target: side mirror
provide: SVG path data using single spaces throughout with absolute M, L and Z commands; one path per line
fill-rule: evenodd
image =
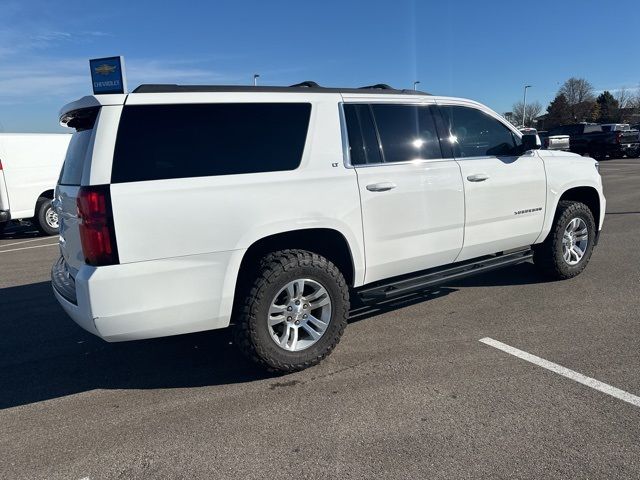
M 537 134 L 531 133 L 533 134 L 525 134 L 521 136 L 522 144 L 522 150 L 525 152 L 531 150 L 536 150 L 541 148 L 541 140 Z

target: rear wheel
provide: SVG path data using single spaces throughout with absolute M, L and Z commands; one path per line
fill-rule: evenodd
M 329 355 L 338 343 L 347 324 L 349 308 L 349 291 L 344 277 L 334 264 L 322 256 L 303 250 L 284 250 L 269 254 L 261 260 L 255 279 L 248 288 L 235 320 L 234 338 L 237 345 L 247 356 L 268 370 L 279 372 L 292 372 L 313 366 Z
M 1 222 L 0 225 L 0 235 L 2 235 L 5 229 L 8 224 L 8 222 Z
M 47 235 L 57 235 L 59 230 L 58 216 L 52 206 L 52 200 L 45 197 L 40 197 L 37 203 L 35 221 L 36 225 L 41 232 Z
M 545 241 L 541 244 L 534 246 L 534 263 L 543 273 L 552 278 L 563 279 L 574 277 L 583 271 L 591 256 L 595 242 L 596 226 L 593 216 L 589 208 L 583 203 L 572 201 L 560 201 L 558 207 L 553 226 Z

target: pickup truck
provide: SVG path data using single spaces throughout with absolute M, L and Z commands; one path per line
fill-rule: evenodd
M 638 157 L 640 153 L 640 139 L 639 132 L 634 130 L 620 131 L 605 131 L 601 125 L 589 123 L 578 123 L 580 124 L 565 125 L 553 128 L 549 130 L 549 136 L 562 135 L 569 135 L 570 139 L 570 151 L 579 154 L 586 154 L 598 160 L 608 157 L 621 157 L 625 155 L 629 157 Z
M 494 111 L 474 101 L 390 88 L 383 84 L 359 88 L 323 88 L 310 81 L 290 87 L 143 85 L 129 94 L 88 96 L 64 106 L 60 122 L 75 130 L 53 201 L 60 217 L 60 257 L 52 268 L 53 291 L 65 311 L 82 327 L 110 343 L 232 327 L 236 346 L 269 371 L 290 372 L 312 366 L 327 356 L 337 344 L 347 324 L 351 305 L 381 303 L 475 274 L 531 260 L 549 278 L 568 279 L 584 270 L 597 242 L 606 207 L 597 161 L 568 152 L 541 150 L 537 135 L 522 134 Z M 584 302 L 584 292 L 567 292 L 569 306 Z
M 549 135 L 549 132 L 545 131 L 539 131 L 537 133 L 541 140 L 543 149 L 553 150 L 570 151 L 570 139 L 569 135 Z
M 42 232 L 47 235 L 54 235 L 58 233 L 58 215 L 52 207 L 54 189 L 72 136 L 67 134 L 1 133 L 0 138 L 0 235 L 10 222 L 28 220 Z

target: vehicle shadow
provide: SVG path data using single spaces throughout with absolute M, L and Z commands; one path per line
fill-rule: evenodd
M 53 297 L 49 281 L 0 289 L 0 410 L 96 389 L 135 389 L 182 388 L 250 382 L 276 376 L 265 372 L 243 357 L 232 343 L 229 329 L 149 340 L 117 343 L 107 343 L 83 330 L 70 320 Z M 354 305 L 350 315 L 350 323 L 457 292 L 458 287 L 510 285 L 544 282 L 532 265 L 527 263 L 466 279 L 442 287 L 408 295 L 372 306 Z
M 4 232 L 0 232 L 0 240 L 5 239 L 9 240 L 12 239 L 26 239 L 42 237 L 48 237 L 39 231 L 35 226 L 27 225 L 12 225 L 6 228 Z M 56 238 L 54 235 L 52 238 Z
M 227 330 L 215 331 L 150 340 L 118 343 L 108 343 L 84 331 L 69 319 L 53 297 L 49 281 L 29 285 L 0 289 L 0 409 L 22 405 L 96 389 L 144 389 L 189 387 L 246 382 L 271 377 L 243 357 L 233 346 Z

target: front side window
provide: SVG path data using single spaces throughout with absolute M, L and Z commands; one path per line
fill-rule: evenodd
M 517 146 L 521 143 L 519 138 L 507 127 L 495 118 L 477 109 L 464 106 L 443 106 L 441 111 L 445 121 L 448 125 L 455 157 L 500 156 L 510 156 L 515 154 Z
M 124 107 L 119 126 L 112 169 L 112 179 L 113 183 L 292 170 L 296 169 L 301 161 L 308 130 L 311 108 L 310 103 L 223 103 L 215 104 L 138 105 Z

